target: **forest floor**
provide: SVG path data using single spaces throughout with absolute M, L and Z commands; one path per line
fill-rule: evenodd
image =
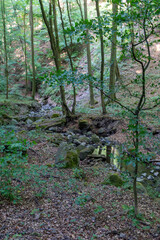
M 129 181 L 128 177 L 122 173 L 123 178 L 128 184 L 121 187 L 117 187 L 110 185 L 104 185 L 102 184 L 109 174 L 115 173 L 106 162 L 98 162 L 93 165 L 89 165 L 82 161 L 79 166 L 83 171 L 84 177 L 77 175 L 74 169 L 59 169 L 54 167 L 55 155 L 58 148 L 48 141 L 50 134 L 38 131 L 29 132 L 26 138 L 31 141 L 35 140 L 37 144 L 29 148 L 28 153 L 28 160 L 29 166 L 36 165 L 40 171 L 38 178 L 39 184 L 34 186 L 34 182 L 36 182 L 36 175 L 27 183 L 22 191 L 22 201 L 13 204 L 3 199 L 0 202 L 0 240 L 12 239 L 16 240 L 21 239 L 28 240 L 91 240 L 95 239 L 102 240 L 116 239 L 137 240 L 141 239 L 146 240 L 159 240 L 160 232 L 160 223 L 159 219 L 160 213 L 159 204 L 159 200 L 151 198 L 145 191 L 140 190 L 138 194 L 139 218 L 135 220 L 133 209 L 133 191 L 128 189 Z

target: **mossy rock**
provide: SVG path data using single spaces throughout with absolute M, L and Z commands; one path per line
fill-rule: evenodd
M 36 128 L 42 128 L 46 130 L 47 130 L 52 127 L 61 127 L 65 125 L 66 121 L 66 119 L 64 118 L 58 117 L 55 119 L 49 119 L 35 122 L 34 124 Z
M 77 151 L 73 150 L 69 151 L 68 150 L 65 161 L 66 162 L 64 166 L 64 168 L 74 168 L 78 166 L 79 164 L 79 160 Z
M 99 143 L 100 142 L 100 138 L 95 134 L 94 133 L 91 137 L 91 141 L 94 143 Z
M 54 133 L 54 135 L 49 137 L 48 140 L 50 142 L 56 145 L 58 145 L 62 142 L 66 140 L 66 138 L 60 133 Z
M 66 144 L 68 143 L 62 142 L 56 154 L 55 161 L 55 166 L 59 168 L 74 168 L 79 166 L 79 159 L 77 151 L 74 149 L 72 144 L 70 145 Z
M 107 179 L 104 180 L 102 184 L 105 185 L 113 185 L 117 187 L 121 187 L 124 183 L 124 182 L 118 174 L 114 174 L 110 175 Z
M 79 119 L 78 126 L 80 130 L 88 129 L 90 127 L 89 120 L 87 119 Z
M 93 153 L 94 151 L 94 147 L 93 146 L 89 146 L 85 148 L 79 152 L 79 156 L 81 161 L 85 159 L 88 155 Z
M 89 143 L 90 141 L 90 139 L 88 137 L 84 136 L 80 136 L 78 139 L 78 140 L 81 144 L 82 142 Z
M 59 113 L 55 113 L 53 114 L 52 114 L 51 118 L 55 118 L 60 117 L 60 114 Z

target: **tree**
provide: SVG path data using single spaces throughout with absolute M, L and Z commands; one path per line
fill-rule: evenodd
M 30 0 L 30 20 L 31 36 L 31 48 L 32 64 L 32 78 L 33 76 L 32 83 L 32 98 L 35 99 L 36 87 L 36 77 L 35 66 L 34 51 L 34 30 L 33 15 L 33 6 L 32 2 L 34 1 Z
M 48 21 L 44 8 L 42 0 L 39 0 L 40 5 L 43 19 L 47 28 L 48 33 L 50 40 L 51 48 L 53 55 L 54 60 L 57 72 L 59 72 L 61 69 L 61 63 L 60 59 L 59 48 L 57 47 L 57 43 L 53 32 L 52 29 L 51 21 Z M 65 91 L 63 85 L 60 84 L 60 87 L 61 101 L 63 114 L 64 112 L 68 118 L 69 117 L 71 116 L 71 112 L 68 107 L 66 103 L 65 95 Z M 50 1 L 51 3 L 51 0 Z
M 60 4 L 60 1 L 58 0 L 58 5 L 60 13 L 62 27 L 63 31 L 63 35 L 65 43 L 67 54 L 70 62 L 70 66 L 73 73 L 74 72 L 74 68 L 72 59 L 70 51 L 67 43 L 67 39 L 65 33 L 65 28 L 63 18 L 62 12 Z M 74 94 L 72 109 L 72 113 L 75 114 L 76 98 L 76 90 L 74 82 L 72 83 L 73 89 L 73 96 Z
M 103 33 L 100 20 L 100 15 L 99 4 L 99 0 L 96 0 L 96 10 L 98 19 L 99 29 L 100 40 L 101 50 L 101 65 L 100 80 L 100 85 L 101 85 L 100 87 L 101 99 L 102 113 L 105 114 L 106 114 L 106 110 L 104 98 L 104 89 L 103 84 L 104 86 L 104 79 L 103 81 L 104 77 L 104 46 Z
M 6 15 L 5 4 L 4 0 L 1 1 L 1 3 L 2 20 L 3 22 L 3 35 L 4 45 L 5 61 L 5 69 L 6 85 L 6 99 L 8 99 L 8 95 L 9 81 L 8 66 L 8 58 L 7 43 L 7 36 L 6 21 Z
M 91 59 L 90 44 L 89 39 L 88 35 L 89 37 L 89 32 L 87 28 L 86 30 L 86 37 L 87 45 L 86 43 L 87 53 L 87 59 L 88 69 L 88 73 L 91 77 L 92 76 L 92 72 Z M 90 104 L 93 105 L 94 105 L 95 101 L 94 99 L 93 84 L 91 80 L 89 80 L 89 84 L 90 96 Z M 87 0 L 84 0 L 84 16 L 85 20 L 88 20 L 87 7 Z
M 118 11 L 118 7 L 117 3 L 113 0 L 112 3 L 112 11 L 113 15 L 112 26 L 112 33 L 111 52 L 110 67 L 110 71 L 109 88 L 109 93 L 112 99 L 115 99 L 116 97 L 115 90 L 116 74 L 117 61 L 116 58 L 116 52 L 117 36 L 117 25 L 116 20 L 115 18 Z

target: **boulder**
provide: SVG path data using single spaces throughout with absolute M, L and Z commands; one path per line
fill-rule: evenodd
M 109 185 L 113 185 L 117 187 L 121 187 L 124 183 L 124 182 L 118 174 L 114 174 L 110 175 L 107 179 L 104 180 L 102 184 L 106 185 L 111 184 Z
M 90 141 L 90 139 L 88 137 L 84 136 L 80 136 L 78 139 L 78 140 L 81 144 L 82 142 L 89 143 Z
M 94 143 L 99 143 L 100 142 L 100 138 L 95 134 L 94 133 L 91 137 L 91 141 Z
M 59 113 L 55 113 L 53 114 L 52 114 L 51 118 L 55 118 L 60 117 L 60 114 Z
M 79 119 L 78 126 L 80 130 L 86 130 L 90 128 L 90 125 L 88 120 L 86 119 Z
M 77 151 L 75 150 L 73 145 L 68 145 L 68 144 L 64 142 L 65 143 L 61 143 L 58 150 L 56 154 L 55 161 L 55 166 L 59 168 L 71 168 L 78 167 L 79 165 L 79 159 Z
M 65 118 L 58 117 L 54 119 L 42 119 L 42 121 L 38 122 L 36 121 L 34 124 L 36 128 L 44 128 L 46 130 L 50 129 L 52 127 L 60 127 L 64 126 L 66 122 Z
M 56 144 L 54 145 L 59 145 L 60 143 L 65 141 L 66 140 L 66 136 L 65 138 L 61 133 L 54 133 L 53 136 L 52 136 L 47 140 L 50 142 Z
M 93 153 L 94 151 L 94 147 L 93 146 L 89 146 L 85 148 L 79 152 L 79 156 L 80 160 L 84 160 L 88 155 Z

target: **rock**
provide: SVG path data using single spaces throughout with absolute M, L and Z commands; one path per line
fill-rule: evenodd
M 92 137 L 92 132 L 90 131 L 86 133 L 86 136 L 90 137 L 91 135 Z
M 98 132 L 96 133 L 100 134 L 100 135 L 105 133 L 106 131 L 106 129 L 102 127 L 103 128 L 98 129 Z
M 85 145 L 84 147 L 82 144 L 78 146 L 77 147 L 76 149 L 78 153 L 84 149 L 85 149 Z
M 79 152 L 79 154 L 80 160 L 84 160 L 88 155 L 93 153 L 94 151 L 94 147 L 93 146 L 89 146 L 85 148 Z
M 100 138 L 95 134 L 94 133 L 91 137 L 91 141 L 94 143 L 99 143 L 100 142 Z
M 12 125 L 17 125 L 18 123 L 18 121 L 14 119 L 12 119 L 10 123 Z
M 44 128 L 46 130 L 50 129 L 52 127 L 63 127 L 65 125 L 66 121 L 66 119 L 64 118 L 58 117 L 54 119 L 42 119 L 42 121 L 40 122 L 34 122 L 35 127 L 38 128 Z
M 55 118 L 60 117 L 60 114 L 59 113 L 55 113 L 53 114 L 52 114 L 51 118 Z
M 80 142 L 76 139 L 75 140 L 74 138 L 73 143 L 78 146 L 79 145 L 82 143 Z
M 31 119 L 27 119 L 26 121 L 27 125 L 32 125 L 33 121 Z
M 154 172 L 154 176 L 157 177 L 159 174 L 159 172 Z
M 137 182 L 142 182 L 143 180 L 143 176 L 139 177 L 137 177 Z
M 121 187 L 124 183 L 124 182 L 118 174 L 113 174 L 108 177 L 110 178 L 105 179 L 102 184 L 106 185 L 110 184 L 116 186 L 117 187 Z
M 48 141 L 57 145 L 61 144 L 60 143 L 65 141 L 66 140 L 66 136 L 65 138 L 61 133 L 54 133 L 54 135 L 50 137 Z
M 79 119 L 78 126 L 80 130 L 85 130 L 90 128 L 90 125 L 88 120 L 86 119 Z
M 146 177 L 147 175 L 147 173 L 144 173 L 140 176 Z
M 71 168 L 78 167 L 79 165 L 79 159 L 77 151 L 73 148 L 73 145 L 69 145 L 66 143 L 61 143 L 61 144 L 56 154 L 55 161 L 55 166 L 59 168 Z
M 154 177 L 150 175 L 146 178 L 149 180 L 154 180 Z
M 84 136 L 80 136 L 78 139 L 78 141 L 82 143 L 82 142 L 89 143 L 90 141 L 90 139 L 88 137 Z
M 126 235 L 124 233 L 120 233 L 120 238 L 125 239 L 126 239 Z

